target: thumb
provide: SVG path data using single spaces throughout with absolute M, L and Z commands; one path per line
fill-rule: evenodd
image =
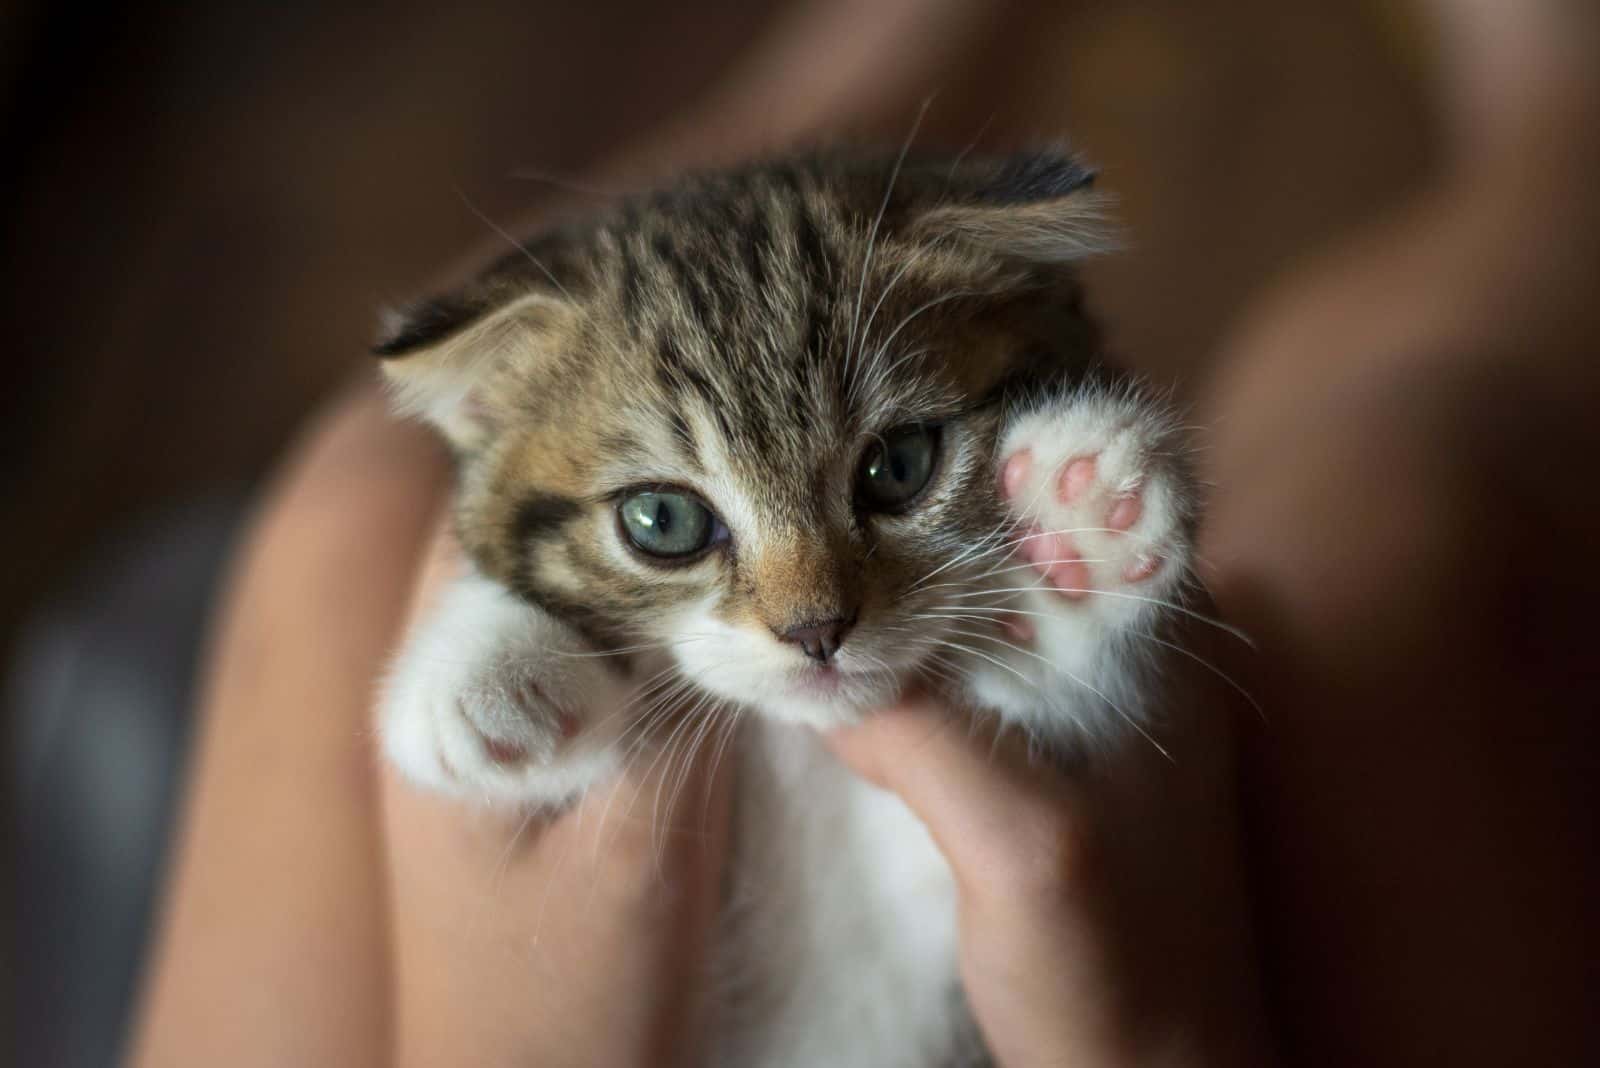
M 921 821 L 952 868 L 964 899 L 976 905 L 991 897 L 1010 899 L 1033 888 L 1059 894 L 1064 888 L 1083 885 L 1095 849 L 1082 786 L 1029 746 L 1023 732 L 960 714 L 919 695 L 875 713 L 860 724 L 832 731 L 825 739 L 831 751 L 860 777 L 899 796 Z

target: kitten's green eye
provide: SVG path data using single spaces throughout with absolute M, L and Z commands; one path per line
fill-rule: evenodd
M 632 544 L 648 555 L 665 558 L 685 557 L 699 552 L 708 546 L 717 532 L 718 524 L 709 509 L 691 494 L 670 490 L 652 490 L 634 493 L 620 502 L 619 513 L 622 526 Z
M 862 504 L 871 511 L 892 512 L 906 505 L 926 486 L 935 466 L 939 441 L 939 428 L 920 424 L 915 424 L 890 431 L 870 447 L 863 458 L 858 479 L 858 491 Z

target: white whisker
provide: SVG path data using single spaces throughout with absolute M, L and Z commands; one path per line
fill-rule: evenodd
M 1254 649 L 1257 645 L 1247 634 L 1238 628 L 1177 603 L 1155 598 L 1119 592 L 1086 588 L 1052 587 L 1056 593 L 1077 593 L 1122 599 L 1163 607 L 1199 621 L 1227 633 Z M 1028 586 L 986 590 L 975 590 L 948 595 L 952 599 L 1007 593 L 1033 592 L 1041 588 L 1036 586 Z
M 851 327 L 846 348 L 846 361 L 851 368 L 849 381 L 853 381 L 855 362 L 853 358 L 865 289 L 880 229 L 905 159 L 931 103 L 931 99 L 923 101 L 891 170 L 882 200 L 870 231 L 857 292 Z
M 1164 757 L 1171 762 L 1176 763 L 1171 753 L 1107 695 L 1102 691 L 1074 673 L 1031 651 L 1001 638 L 956 629 L 954 633 L 975 638 L 988 638 L 1021 654 L 1039 661 L 1051 669 L 1088 690 L 1098 697 L 1131 727 L 1144 738 Z
M 1263 707 L 1247 689 L 1212 662 L 1182 646 L 1150 634 L 1139 632 L 1132 632 L 1136 636 L 1163 646 L 1192 660 L 1204 667 L 1230 686 L 1252 707 L 1264 723 L 1268 718 Z

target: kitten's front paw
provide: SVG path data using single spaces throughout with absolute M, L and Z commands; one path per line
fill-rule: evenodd
M 589 711 L 602 706 L 611 688 L 598 664 L 579 658 L 563 646 L 574 644 L 561 628 L 484 579 L 473 577 L 448 590 L 437 612 L 420 624 L 397 659 L 383 693 L 380 727 L 386 755 L 412 782 L 443 793 L 520 803 L 562 804 L 611 769 L 610 752 L 600 736 L 605 728 L 589 722 Z
M 1019 419 L 1005 438 L 1000 471 L 1001 491 L 1018 521 L 1013 550 L 1033 567 L 1040 588 L 1054 593 L 1053 609 L 1067 608 L 1113 626 L 1134 623 L 1179 582 L 1188 563 L 1186 501 L 1172 453 L 1172 435 L 1166 423 L 1132 399 L 1092 397 L 1043 408 Z
M 1133 722 L 1138 713 L 1131 650 L 1151 655 L 1166 641 L 1151 633 L 1163 612 L 1170 610 L 1189 566 L 1188 493 L 1173 428 L 1163 414 L 1137 395 L 1087 392 L 1049 403 L 1017 419 L 1003 438 L 998 476 L 1000 492 L 1011 512 L 1010 558 L 986 568 L 980 591 L 966 597 L 962 611 L 969 622 L 979 617 L 995 623 L 993 655 L 971 675 L 972 694 L 979 703 L 1051 731 L 1070 724 L 1097 735 L 1106 724 Z
M 500 794 L 523 770 L 553 761 L 564 735 L 574 732 L 576 720 L 549 701 L 534 679 L 516 679 L 502 657 L 478 663 L 429 662 L 413 654 L 399 664 L 387 687 L 382 727 L 386 752 L 399 769 L 417 783 L 443 792 Z

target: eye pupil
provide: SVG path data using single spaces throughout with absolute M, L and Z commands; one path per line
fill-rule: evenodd
M 938 428 L 918 423 L 890 431 L 864 456 L 858 479 L 858 500 L 867 510 L 880 512 L 895 511 L 907 505 L 927 484 L 933 472 L 939 438 Z
M 706 548 L 717 534 L 718 526 L 710 510 L 692 494 L 663 489 L 640 491 L 620 500 L 618 507 L 619 520 L 624 533 L 633 546 L 648 556 L 666 558 L 691 556 Z

